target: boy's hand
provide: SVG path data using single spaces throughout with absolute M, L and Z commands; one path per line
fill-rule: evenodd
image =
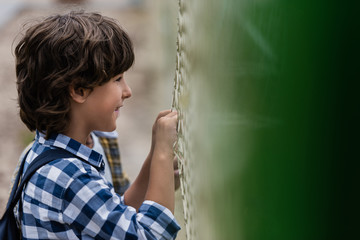
M 170 117 L 167 115 L 172 114 L 172 115 L 176 113 L 176 117 L 177 115 L 177 113 L 175 112 L 171 112 L 171 110 L 166 110 L 161 112 L 160 112 L 157 117 L 154 124 L 153 123 L 152 132 L 152 141 L 151 145 L 150 156 L 152 156 L 154 150 L 157 137 L 158 122 L 161 118 L 166 117 Z M 177 124 L 177 119 L 176 122 Z M 175 127 L 176 129 L 176 124 Z
M 163 151 L 169 152 L 169 153 L 173 154 L 173 146 L 177 138 L 177 133 L 176 129 L 178 120 L 176 111 L 172 112 L 170 110 L 166 110 L 166 111 L 161 112 L 158 116 L 153 127 L 153 144 L 152 144 L 154 148 L 158 147 Z
M 150 152 L 152 156 L 152 154 L 155 146 L 156 136 L 156 129 L 157 125 L 156 125 L 158 120 L 162 117 L 170 113 L 172 111 L 170 110 L 166 110 L 161 112 L 160 112 L 157 117 L 154 124 L 153 123 L 152 132 L 152 137 L 151 148 Z

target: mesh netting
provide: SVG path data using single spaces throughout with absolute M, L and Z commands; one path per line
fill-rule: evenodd
M 179 166 L 181 185 L 181 191 L 183 199 L 183 205 L 187 239 L 196 239 L 194 229 L 195 227 L 193 219 L 195 205 L 194 196 L 194 186 L 190 183 L 193 183 L 194 173 L 191 169 L 193 169 L 193 163 L 190 148 L 191 144 L 190 127 L 188 116 L 191 116 L 192 107 L 189 91 L 189 81 L 188 77 L 189 67 L 187 59 L 188 53 L 185 47 L 185 42 L 187 38 L 188 34 L 186 30 L 185 17 L 186 12 L 185 1 L 179 0 L 178 23 L 177 45 L 176 68 L 174 82 L 174 86 L 172 108 L 178 112 L 179 121 L 178 124 L 178 139 L 175 148 L 175 153 L 179 161 Z

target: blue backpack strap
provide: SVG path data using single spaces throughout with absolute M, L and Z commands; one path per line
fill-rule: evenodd
M 8 209 L 11 202 L 11 199 L 13 199 L 16 192 L 17 187 L 18 189 L 19 182 L 21 178 L 21 176 L 23 172 L 25 162 L 28 155 L 30 151 L 30 149 L 29 149 L 24 156 L 19 167 L 18 172 L 15 179 L 13 183 L 12 189 L 8 200 L 7 207 Z
M 20 172 L 20 168 L 9 199 L 7 206 L 7 210 L 9 208 L 12 210 L 15 206 L 20 198 L 24 186 L 30 179 L 35 172 L 41 167 L 54 160 L 64 158 L 77 157 L 73 154 L 63 149 L 49 149 L 38 156 L 32 161 L 26 170 L 24 175 L 21 179 L 19 186 L 18 183 L 23 170 L 23 166 L 26 158 L 26 155 L 20 167 L 21 168 L 22 168 Z

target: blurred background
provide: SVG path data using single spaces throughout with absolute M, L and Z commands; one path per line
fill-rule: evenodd
M 186 86 L 181 105 L 186 121 L 187 136 L 190 143 L 184 151 L 190 156 L 191 168 L 186 168 L 192 177 L 188 187 L 192 201 L 188 202 L 192 226 L 187 238 L 204 240 L 235 239 L 257 240 L 278 239 L 360 239 L 359 184 L 359 100 L 360 38 L 359 3 L 334 0 L 302 1 L 268 0 L 199 0 L 195 1 L 157 0 L 102 1 L 82 0 L 80 8 L 98 11 L 120 20 L 134 41 L 136 56 L 136 64 L 126 75 L 134 96 L 126 102 L 119 119 L 118 127 L 124 170 L 134 179 L 150 146 L 151 126 L 158 112 L 171 106 L 176 55 L 177 17 L 181 9 L 180 65 L 184 68 L 181 78 Z M 0 164 L 0 202 L 2 209 L 6 201 L 10 177 L 23 146 L 33 138 L 20 121 L 17 107 L 12 42 L 24 22 L 35 17 L 68 9 L 67 1 L 21 0 L 0 2 L 0 112 Z M 183 228 L 178 239 L 186 239 L 180 192 L 177 192 L 176 216 Z
M 193 225 L 189 235 L 194 235 L 193 239 L 236 239 L 257 240 L 349 239 L 360 239 L 359 200 L 359 122 L 360 118 L 359 99 L 360 62 L 359 55 L 360 25 L 358 1 L 319 0 L 315 1 L 257 0 L 202 0 L 196 1 L 180 1 L 181 21 L 185 24 L 180 38 L 181 64 L 185 76 L 186 99 L 179 107 L 185 109 L 186 128 L 190 128 L 184 141 L 192 141 L 187 148 L 192 165 L 185 174 L 190 173 L 192 180 L 188 190 L 194 197 L 190 199 L 188 219 Z

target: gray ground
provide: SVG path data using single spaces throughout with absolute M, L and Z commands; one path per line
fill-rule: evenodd
M 83 0 L 85 4 L 81 8 L 97 11 L 111 17 L 117 18 L 133 39 L 136 55 L 136 62 L 134 66 L 125 76 L 133 92 L 132 98 L 128 99 L 121 111 L 117 129 L 120 136 L 119 140 L 124 168 L 132 180 L 135 178 L 150 148 L 151 132 L 151 127 L 158 112 L 171 106 L 171 99 L 173 72 L 172 63 L 175 59 L 164 53 L 165 49 L 161 36 L 169 30 L 164 29 L 158 16 L 160 8 L 156 5 L 157 1 L 136 0 L 128 1 L 103 0 L 99 1 L 93 0 Z M 20 120 L 16 100 L 16 94 L 13 48 L 12 44 L 23 23 L 34 18 L 46 15 L 52 12 L 62 11 L 68 7 L 54 0 L 26 0 L 8 1 L 0 0 L 0 135 L 0 213 L 2 214 L 8 195 L 10 179 L 20 153 L 27 142 L 33 137 Z M 176 213 L 177 219 L 183 226 L 181 197 L 178 190 L 177 194 Z M 180 231 L 178 239 L 184 239 L 185 231 Z M 169 49 L 174 52 L 175 44 Z M 170 38 L 175 38 L 170 30 Z

